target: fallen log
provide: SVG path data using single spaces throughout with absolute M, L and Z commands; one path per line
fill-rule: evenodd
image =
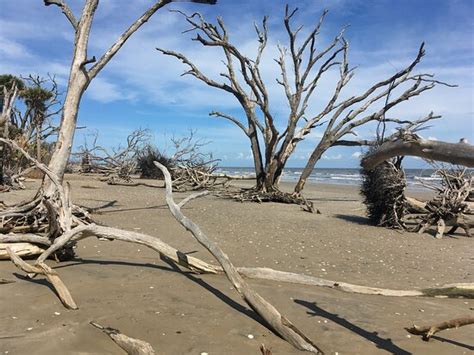
M 463 165 L 467 167 L 474 167 L 474 146 L 467 143 L 450 143 L 439 141 L 427 140 L 418 137 L 407 139 L 400 138 L 393 141 L 387 141 L 367 155 L 362 159 L 361 164 L 365 169 L 371 169 L 384 161 L 396 156 L 417 156 L 425 159 L 439 161 L 447 162 L 452 164 Z
M 331 288 L 344 292 L 371 295 L 378 295 L 394 297 L 457 297 L 474 298 L 474 283 L 457 283 L 423 289 L 405 290 L 397 290 L 358 285 L 333 280 L 329 280 L 308 275 L 276 270 L 270 268 L 260 267 L 255 268 L 249 267 L 237 267 L 237 271 L 243 276 L 252 279 L 260 279 L 311 286 Z M 154 236 L 150 236 L 136 232 L 91 224 L 74 228 L 42 253 L 36 262 L 43 262 L 51 255 L 69 242 L 76 242 L 89 237 L 95 237 L 107 240 L 114 240 L 143 245 L 159 253 L 160 257 L 199 274 L 223 274 L 223 269 L 219 266 L 213 265 L 176 249 Z M 16 240 L 21 239 L 22 235 L 16 234 Z M 8 244 L 12 246 L 16 244 Z
M 404 328 L 410 333 L 416 335 L 421 335 L 423 340 L 428 341 L 436 333 L 443 330 L 462 327 L 467 325 L 474 324 L 474 316 L 467 316 L 469 317 L 464 317 L 442 322 L 437 324 L 424 326 L 418 326 L 414 325 L 409 328 Z

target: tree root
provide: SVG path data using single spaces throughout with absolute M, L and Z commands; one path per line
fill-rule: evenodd
M 462 327 L 467 325 L 474 324 L 474 317 L 470 316 L 454 319 L 436 324 L 432 325 L 424 326 L 418 326 L 414 325 L 409 328 L 404 328 L 410 333 L 416 335 L 420 335 L 424 341 L 429 341 L 430 338 L 436 333 L 443 330 Z
M 237 192 L 222 193 L 222 195 L 229 197 L 240 202 L 245 202 L 247 201 L 261 203 L 267 202 L 271 202 L 300 205 L 305 211 L 313 213 L 315 212 L 320 214 L 319 210 L 315 209 L 313 203 L 302 196 L 300 194 L 288 193 L 277 190 L 271 191 L 265 191 L 255 188 L 249 189 L 241 189 Z

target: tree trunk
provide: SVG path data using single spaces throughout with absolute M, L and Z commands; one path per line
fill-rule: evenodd
M 311 174 L 316 164 L 322 156 L 325 151 L 329 148 L 330 144 L 329 145 L 323 136 L 321 141 L 311 155 L 294 189 L 295 194 L 300 194 L 303 189 L 307 179 Z
M 435 141 L 418 138 L 410 139 L 399 139 L 395 141 L 390 141 L 383 144 L 363 159 L 361 165 L 366 169 L 371 169 L 384 161 L 396 156 L 417 156 L 425 159 L 441 161 L 459 165 L 463 165 L 467 167 L 474 167 L 474 146 L 467 143 L 450 143 L 439 141 Z
M 48 167 L 59 179 L 60 183 L 62 183 L 69 157 L 71 152 L 76 125 L 79 106 L 83 94 L 88 84 L 87 78 L 79 68 L 73 64 L 71 70 L 68 88 L 64 104 L 60 128 L 54 151 L 50 161 Z M 45 177 L 43 184 L 43 189 L 46 196 L 55 192 L 55 186 L 49 178 Z
M 85 91 L 90 82 L 85 64 L 87 60 L 87 51 L 89 35 L 95 11 L 98 5 L 98 0 L 88 0 L 85 5 L 84 9 L 76 30 L 73 57 L 69 76 L 67 93 L 64 103 L 60 129 L 53 154 L 49 163 L 48 167 L 58 178 L 60 183 L 62 183 L 70 154 L 77 122 L 77 118 L 80 102 Z M 43 191 L 46 197 L 55 193 L 55 186 L 49 178 L 45 177 L 43 181 Z
M 249 131 L 248 136 L 250 140 L 252 153 L 254 162 L 254 166 L 256 175 L 256 189 L 261 190 L 266 184 L 265 179 L 266 181 L 265 173 L 263 168 L 263 164 L 261 152 L 256 128 L 252 125 L 249 125 Z

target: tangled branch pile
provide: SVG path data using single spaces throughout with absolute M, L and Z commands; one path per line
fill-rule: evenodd
M 429 228 L 436 225 L 437 229 L 436 238 L 442 238 L 447 224 L 453 227 L 448 233 L 453 233 L 459 227 L 463 228 L 467 236 L 471 236 L 470 230 L 474 225 L 474 221 L 468 216 L 474 213 L 469 204 L 472 198 L 474 178 L 472 174 L 465 169 L 460 170 L 438 170 L 436 174 L 442 178 L 440 186 L 424 184 L 427 187 L 436 191 L 436 196 L 431 200 L 427 202 L 425 208 L 428 211 L 422 216 L 420 221 L 415 229 L 418 233 L 422 233 Z
M 407 211 L 407 205 L 405 195 L 406 184 L 404 171 L 401 167 L 402 158 L 396 158 L 379 164 L 373 169 L 361 169 L 361 174 L 363 178 L 361 189 L 361 194 L 364 198 L 364 202 L 367 208 L 367 213 L 370 220 L 373 224 L 387 227 L 404 229 L 402 220 Z
M 148 146 L 151 136 L 150 132 L 145 129 L 137 129 L 128 135 L 125 146 L 119 146 L 110 150 L 103 147 L 97 144 L 98 136 L 97 132 L 92 133 L 92 144 L 89 144 L 86 137 L 85 144 L 79 147 L 79 152 L 75 153 L 74 156 L 80 158 L 81 165 L 79 170 L 83 173 L 96 173 L 101 174 L 107 177 L 109 183 L 113 183 L 117 181 L 131 182 L 131 175 L 136 173 L 137 168 L 138 158 L 143 150 Z

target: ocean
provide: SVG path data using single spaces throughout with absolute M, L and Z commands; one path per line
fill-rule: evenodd
M 362 178 L 358 168 L 315 168 L 307 181 L 311 183 L 318 183 L 361 186 Z M 406 178 L 408 187 L 412 189 L 424 189 L 422 182 L 425 182 L 433 184 L 439 183 L 441 179 L 436 173 L 435 169 L 405 169 Z M 216 172 L 220 173 L 224 173 L 232 175 L 247 175 L 254 174 L 254 169 L 249 167 L 219 167 Z M 281 181 L 292 182 L 296 182 L 301 174 L 303 169 L 301 168 L 285 168 Z

